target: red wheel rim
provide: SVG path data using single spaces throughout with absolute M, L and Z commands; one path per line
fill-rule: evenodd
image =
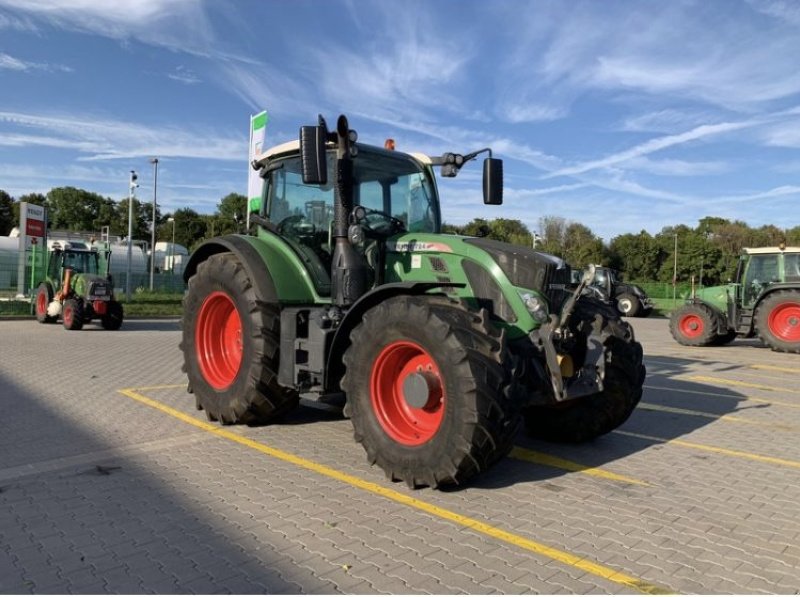
M 45 292 L 40 292 L 37 297 L 36 306 L 37 314 L 42 315 L 46 314 L 47 304 L 47 297 Z
M 242 360 L 243 347 L 241 318 L 231 298 L 223 292 L 217 291 L 209 295 L 202 304 L 197 318 L 195 339 L 197 359 L 201 373 L 208 384 L 215 389 L 222 390 L 230 386 L 238 374 Z
M 701 317 L 695 314 L 690 314 L 685 316 L 680 320 L 679 325 L 680 332 L 686 337 L 690 338 L 694 338 L 702 335 L 704 328 L 704 323 Z
M 63 315 L 64 324 L 68 327 L 72 327 L 73 320 L 74 316 L 74 312 L 72 306 L 66 305 L 68 306 L 64 306 Z
M 445 396 L 440 371 L 436 363 L 427 351 L 415 343 L 404 341 L 396 341 L 383 348 L 373 364 L 370 380 L 371 403 L 379 423 L 387 434 L 398 443 L 408 446 L 415 446 L 423 444 L 435 436 L 444 418 L 445 408 Z M 426 391 L 425 404 L 420 407 L 412 406 L 404 390 L 410 376 L 418 380 L 425 379 Z
M 800 304 L 790 302 L 777 305 L 769 314 L 768 319 L 768 326 L 771 333 L 776 337 L 784 341 L 791 342 L 796 342 L 800 341 Z

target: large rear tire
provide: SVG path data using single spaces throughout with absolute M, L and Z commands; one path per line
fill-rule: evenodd
M 760 339 L 774 351 L 799 353 L 800 349 L 800 291 L 793 289 L 789 290 L 777 290 L 763 299 L 756 309 L 755 316 L 755 324 L 756 332 Z
M 588 441 L 608 433 L 621 425 L 628 419 L 641 398 L 646 371 L 642 363 L 643 355 L 641 344 L 635 341 L 631 326 L 595 300 L 583 298 L 577 303 L 570 326 L 574 334 L 580 338 L 594 337 L 603 344 L 605 352 L 603 390 L 598 393 L 553 405 L 528 407 L 524 412 L 527 430 L 532 436 L 550 441 L 577 443 Z
M 53 299 L 53 291 L 51 285 L 46 282 L 42 282 L 38 287 L 35 299 L 35 315 L 38 322 L 43 323 L 54 323 L 58 318 L 50 316 L 47 313 L 48 308 Z
M 686 346 L 709 346 L 713 343 L 717 335 L 717 327 L 714 313 L 708 306 L 697 303 L 690 303 L 682 306 L 674 311 L 671 316 L 669 326 L 671 335 L 680 344 Z
M 278 304 L 260 296 L 237 257 L 229 253 L 213 255 L 198 265 L 196 274 L 190 278 L 184 304 L 181 348 L 184 354 L 184 369 L 196 398 L 198 408 L 204 409 L 209 419 L 228 424 L 238 423 L 257 424 L 273 421 L 296 406 L 299 400 L 296 391 L 278 386 L 277 375 L 279 362 L 280 314 Z
M 351 333 L 351 344 L 343 356 L 347 370 L 340 384 L 346 393 L 355 440 L 364 446 L 369 463 L 379 465 L 391 480 L 402 480 L 412 487 L 462 484 L 509 452 L 520 423 L 509 356 L 504 336 L 492 327 L 486 311 L 476 314 L 457 304 L 431 297 L 417 296 L 398 296 L 387 300 L 365 313 L 362 321 Z

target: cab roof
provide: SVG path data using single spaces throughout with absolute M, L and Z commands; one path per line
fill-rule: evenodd
M 759 254 L 793 253 L 800 253 L 800 247 L 786 247 L 782 248 L 777 246 L 773 247 L 747 248 L 743 248 L 743 253 L 752 255 Z
M 255 159 L 255 163 L 262 165 L 271 158 L 285 154 L 299 153 L 300 145 L 299 140 L 295 139 L 269 148 L 258 155 Z M 424 165 L 430 165 L 432 162 L 430 156 L 420 153 L 409 153 L 390 151 L 380 147 L 364 144 L 357 144 L 357 146 L 380 152 L 397 153 L 397 154 L 408 155 Z M 335 147 L 332 143 L 328 143 L 328 149 L 334 149 Z

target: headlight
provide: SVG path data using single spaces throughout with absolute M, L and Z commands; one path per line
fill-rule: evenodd
M 528 292 L 519 292 L 520 297 L 525 305 L 526 308 L 534 319 L 538 322 L 542 323 L 547 320 L 548 316 L 546 305 L 542 299 L 535 295 Z

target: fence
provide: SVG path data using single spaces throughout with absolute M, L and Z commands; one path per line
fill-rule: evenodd
M 0 255 L 0 299 L 13 299 L 18 297 L 19 268 L 16 254 L 12 257 Z M 153 280 L 153 292 L 184 293 L 185 285 L 182 275 L 169 272 L 154 273 Z M 43 277 L 43 266 L 38 265 L 34 274 L 36 279 L 32 282 L 30 265 L 25 267 L 24 295 L 26 301 L 35 292 L 36 288 Z M 142 272 L 131 273 L 130 282 L 130 290 L 132 294 L 139 290 L 150 290 L 150 277 L 149 272 Z M 124 297 L 126 290 L 127 274 L 123 272 L 112 272 L 115 291 L 120 297 Z

